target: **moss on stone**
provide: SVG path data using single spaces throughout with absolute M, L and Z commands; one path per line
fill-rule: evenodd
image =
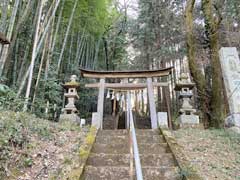
M 83 159 L 87 157 L 88 155 L 88 150 L 87 152 L 84 148 L 80 148 L 79 153 L 80 158 Z
M 79 174 L 81 174 L 83 170 L 83 168 L 81 167 L 77 168 L 76 168 L 72 170 L 67 178 L 67 180 L 79 180 L 80 178 Z
M 80 86 L 80 83 L 76 82 L 75 82 L 69 81 L 71 82 L 66 82 L 65 85 L 70 86 Z
M 79 149 L 79 162 L 75 167 L 75 168 L 70 171 L 64 179 L 67 180 L 79 180 L 83 172 L 84 168 L 86 164 L 87 159 L 91 151 L 93 144 L 94 144 L 97 132 L 97 129 L 93 127 L 91 127 L 90 130 L 87 135 L 85 139 L 83 144 L 82 145 Z
M 86 139 L 86 143 L 89 144 L 93 144 L 95 140 L 95 137 L 91 134 L 89 134 Z

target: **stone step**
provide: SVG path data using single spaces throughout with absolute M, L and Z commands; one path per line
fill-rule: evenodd
M 164 136 L 158 135 L 137 135 L 137 142 L 140 143 L 151 143 L 149 142 L 154 143 L 165 143 L 165 141 L 163 137 Z
M 113 129 L 114 129 L 115 125 L 115 121 L 114 117 L 110 115 L 111 116 L 104 117 L 103 122 L 103 129 L 110 129 L 108 130 Z
M 128 154 L 129 152 L 129 147 L 128 143 L 122 144 L 120 144 L 112 142 L 112 143 L 107 144 L 95 143 L 94 144 L 92 149 L 92 153 L 96 153 L 100 154 L 98 153 L 111 154 Z
M 128 167 L 103 167 L 105 166 L 100 167 L 86 166 L 85 169 L 83 176 L 82 175 L 81 180 L 129 180 L 130 178 L 130 168 Z M 178 168 L 174 167 L 162 168 L 144 167 L 142 168 L 143 176 L 144 180 L 176 180 L 181 179 L 178 170 Z M 135 169 L 134 172 L 134 180 L 136 179 L 135 173 Z
M 179 172 L 179 168 L 175 167 L 144 167 L 143 165 L 142 169 L 143 175 L 143 179 L 146 180 L 178 180 L 182 179 Z M 134 179 L 136 180 L 136 178 Z
M 130 164 L 130 155 L 128 154 L 95 154 L 91 153 L 86 164 L 97 167 L 102 166 L 120 166 L 120 167 L 124 166 L 128 167 Z M 160 155 L 154 154 L 144 155 L 140 155 L 141 162 L 142 166 L 146 166 L 159 167 L 163 166 L 164 167 L 171 167 L 176 165 L 176 162 L 175 162 L 173 157 L 172 154 L 168 153 L 164 153 Z
M 140 154 L 157 154 L 168 153 L 169 151 L 169 147 L 168 149 L 167 143 L 152 143 L 154 144 L 150 143 L 138 143 L 139 151 Z
M 115 135 L 117 136 L 98 136 L 96 137 L 96 141 L 97 143 L 101 143 L 105 144 L 113 142 L 115 143 L 119 143 L 123 144 L 124 143 L 128 143 L 129 141 L 129 136 L 127 135 L 121 135 L 123 136 L 117 135 L 119 136 Z M 165 139 L 164 141 L 163 136 L 159 135 L 137 135 L 137 142 L 140 143 L 150 143 L 148 142 L 155 143 L 165 143 Z
M 87 164 L 88 165 L 97 167 L 102 166 L 114 166 L 129 167 L 130 161 L 130 155 L 128 154 L 95 154 L 91 153 L 88 159 Z
M 130 179 L 129 172 L 129 167 L 100 167 L 86 166 L 82 177 L 79 179 L 84 180 L 128 180 Z
M 172 167 L 177 165 L 174 159 L 172 154 L 170 153 L 163 153 L 161 154 L 141 154 L 140 157 L 141 162 L 142 166 L 161 167 Z
M 102 130 L 98 132 L 98 136 L 115 136 L 128 135 L 129 133 L 129 131 L 125 129 L 123 130 Z M 157 129 L 136 129 L 136 134 L 139 135 L 160 135 L 160 131 Z
M 128 154 L 130 149 L 128 143 L 123 144 L 119 144 L 113 142 L 108 144 L 96 143 L 93 146 L 92 153 L 97 153 L 114 154 Z M 169 149 L 166 143 L 138 143 L 139 153 L 142 154 L 155 154 L 168 153 L 169 151 Z
M 114 143 L 123 144 L 127 144 L 129 141 L 129 136 L 127 135 L 121 135 L 116 136 L 97 136 L 96 139 L 96 143 L 106 144 L 114 142 Z
M 157 129 L 136 129 L 136 135 L 160 135 L 160 131 Z
M 102 130 L 98 132 L 97 136 L 117 136 L 128 135 L 129 133 L 129 131 L 124 129 L 125 130 Z

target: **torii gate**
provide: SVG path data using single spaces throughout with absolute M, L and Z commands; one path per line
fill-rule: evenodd
M 151 121 L 151 128 L 154 129 L 158 128 L 158 124 L 157 117 L 156 107 L 154 99 L 154 87 L 166 86 L 170 86 L 168 82 L 154 83 L 153 80 L 154 77 L 165 77 L 171 75 L 172 69 L 172 67 L 168 68 L 160 69 L 156 70 L 140 71 L 95 71 L 83 69 L 80 69 L 81 73 L 81 76 L 87 78 L 93 78 L 100 79 L 99 83 L 91 84 L 86 84 L 85 87 L 90 88 L 99 88 L 98 100 L 97 111 L 99 118 L 100 123 L 101 125 L 103 120 L 104 102 L 104 92 L 105 88 L 119 89 L 128 90 L 132 90 L 146 88 L 148 93 L 150 111 Z M 132 84 L 128 83 L 128 78 L 146 78 L 146 83 L 142 83 Z M 123 83 L 105 83 L 106 79 L 123 79 Z

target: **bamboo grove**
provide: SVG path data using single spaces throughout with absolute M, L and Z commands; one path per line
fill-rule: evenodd
M 24 108 L 22 103 L 16 105 L 12 108 L 28 110 L 29 108 L 36 113 L 42 113 L 38 110 L 43 111 L 39 106 L 60 105 L 62 92 L 60 84 L 72 74 L 79 74 L 79 67 L 94 69 L 99 68 L 106 68 L 113 67 L 113 63 L 121 58 L 121 54 L 124 50 L 118 47 L 117 41 L 120 41 L 122 28 L 124 28 L 124 14 L 121 12 L 125 10 L 119 3 L 107 0 L 96 0 L 92 1 L 82 0 L 54 0 L 50 1 L 40 0 L 20 0 L 12 1 L 4 0 L 1 4 L 1 30 L 11 41 L 11 45 L 1 46 L 1 66 L 0 71 L 2 84 L 6 85 L 13 90 L 10 99 L 16 102 L 20 102 L 25 98 Z M 110 41 L 115 34 L 119 37 L 114 37 L 114 41 Z M 107 51 L 113 50 L 114 54 Z M 8 98 L 3 101 L 9 101 Z

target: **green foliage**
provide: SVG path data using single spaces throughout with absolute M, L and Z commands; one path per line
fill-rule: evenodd
M 134 68 L 143 69 L 148 69 L 152 66 L 161 67 L 165 63 L 179 58 L 183 58 L 184 54 L 185 48 L 183 41 L 184 35 L 182 31 L 183 27 L 181 24 L 183 24 L 183 19 L 182 1 L 157 1 L 139 0 L 139 18 L 131 20 L 131 37 L 136 40 L 134 42 L 134 47 L 138 53 L 133 62 Z
M 65 157 L 64 160 L 63 164 L 68 164 L 69 166 L 72 162 L 72 160 L 67 157 Z
M 94 112 L 96 111 L 97 103 L 97 97 L 98 95 L 96 90 L 92 89 L 86 89 L 84 86 L 85 82 L 86 83 L 88 82 L 85 80 L 81 80 L 81 85 L 79 90 L 80 94 L 80 99 L 77 101 L 76 106 L 80 111 L 80 113 L 82 118 L 87 118 L 91 117 L 92 112 Z
M 49 101 L 52 104 L 60 104 L 62 101 L 62 88 L 60 84 L 60 80 L 55 77 L 57 77 L 56 72 L 54 69 L 51 69 L 49 72 L 49 76 L 47 80 L 44 85 L 45 85 L 44 96 L 45 97 L 44 99 Z
M 79 27 L 84 27 L 87 31 L 90 34 L 96 37 L 97 37 L 103 34 L 108 26 L 112 24 L 118 14 L 117 13 L 115 9 L 111 7 L 113 3 L 109 0 L 79 0 L 78 8 L 76 13 L 75 18 L 78 23 L 76 23 L 75 27 L 79 29 Z
M 74 16 L 73 31 L 76 32 L 87 32 L 87 34 L 97 38 L 98 37 L 102 36 L 104 32 L 105 32 L 107 27 L 112 25 L 118 16 L 120 16 L 119 12 L 114 7 L 112 0 L 78 0 L 78 4 L 76 12 Z M 70 16 L 72 9 L 75 0 L 66 0 L 63 13 L 64 20 L 62 26 L 67 26 L 68 20 Z
M 20 98 L 18 98 L 16 93 L 11 89 L 6 86 L 3 86 L 3 89 L 0 94 L 0 110 L 6 109 L 10 109 L 14 111 L 18 111 L 22 110 L 23 105 L 24 103 L 24 99 Z
M 33 116 L 26 113 L 17 113 L 10 111 L 0 111 L 0 167 L 0 180 L 5 174 L 5 163 L 11 159 L 13 149 L 19 149 L 21 150 L 27 148 L 27 149 L 31 148 L 29 145 L 31 135 L 32 137 L 35 133 L 35 135 L 40 136 L 43 140 L 51 138 L 50 130 L 51 128 L 46 120 L 39 119 Z M 33 163 L 31 158 L 26 156 L 27 157 L 23 157 L 22 164 L 20 162 L 19 166 L 29 167 Z
M 33 165 L 33 161 L 32 158 L 25 158 L 24 161 L 24 166 L 27 167 L 31 167 Z

